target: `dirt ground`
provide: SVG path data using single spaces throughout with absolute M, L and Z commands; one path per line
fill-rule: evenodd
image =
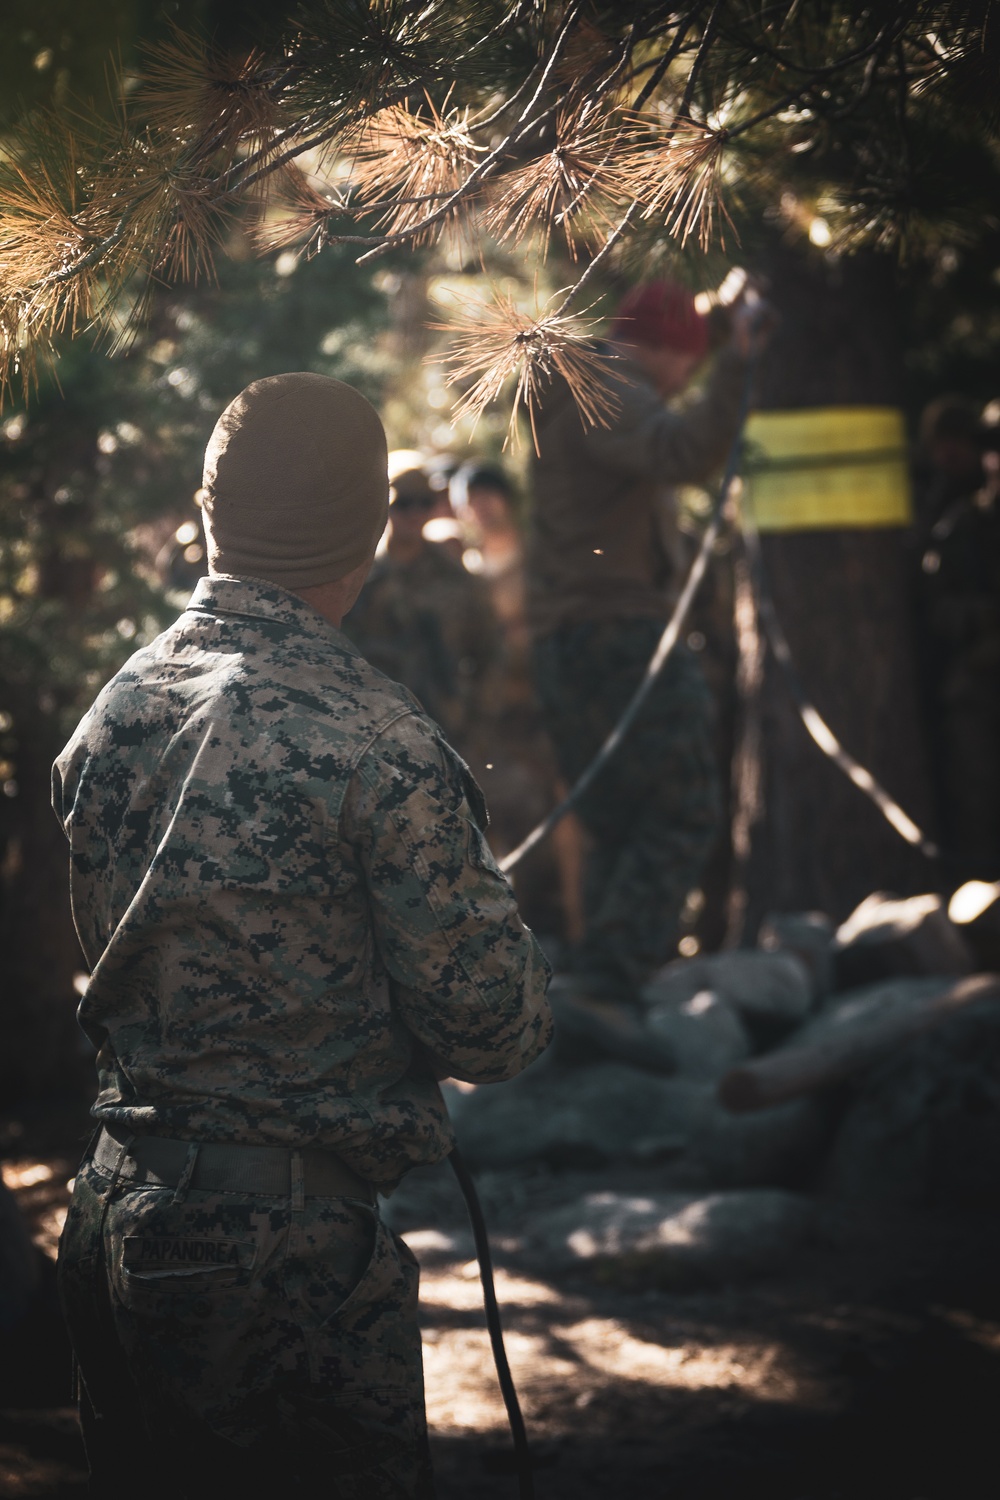
M 601 1188 L 642 1191 L 658 1186 L 655 1169 L 624 1172 L 491 1174 L 480 1185 L 494 1237 L 508 1348 L 536 1456 L 538 1500 L 586 1500 L 628 1492 L 641 1497 L 698 1500 L 993 1500 L 1000 1375 L 1000 1216 L 899 1215 L 825 1208 L 815 1240 L 788 1268 L 745 1285 L 666 1288 L 637 1276 L 620 1285 L 612 1275 L 554 1276 L 524 1251 L 522 1235 L 534 1212 Z M 476 1270 L 460 1200 L 446 1172 L 431 1172 L 412 1182 L 389 1210 L 421 1258 L 427 1398 L 440 1500 L 502 1500 L 516 1495 L 503 1412 L 490 1359 Z M 49 1280 L 29 1335 L 0 1358 L 0 1497 L 67 1497 L 84 1494 L 85 1476 L 68 1381 L 68 1353 L 51 1300 Z M 40 1248 L 51 1258 L 86 1122 L 75 1112 L 54 1108 L 0 1124 L 4 1179 L 16 1193 Z

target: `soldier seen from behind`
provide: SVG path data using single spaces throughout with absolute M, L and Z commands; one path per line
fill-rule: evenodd
M 644 674 L 683 581 L 673 487 L 705 480 L 721 467 L 736 433 L 750 347 L 759 338 L 747 306 L 732 310 L 730 342 L 716 357 L 702 393 L 681 408 L 670 404 L 687 386 L 709 353 L 709 325 L 683 287 L 663 281 L 638 287 L 624 298 L 613 326 L 606 381 L 616 406 L 606 425 L 585 426 L 568 385 L 556 379 L 542 402 L 533 472 L 532 536 L 528 556 L 529 611 L 539 694 L 564 777 L 570 785 L 583 773 L 625 709 Z M 585 878 L 585 931 L 552 995 L 561 1037 L 576 1045 L 615 1053 L 642 1066 L 656 1065 L 652 1041 L 641 1026 L 635 999 L 640 985 L 675 952 L 680 909 L 699 877 L 721 822 L 709 691 L 695 657 L 682 645 L 677 648 L 627 738 L 577 806 L 591 843 Z
M 467 769 L 409 693 L 369 664 L 339 627 L 366 578 L 387 515 L 386 440 L 376 411 L 351 387 L 315 374 L 273 376 L 250 385 L 219 418 L 206 455 L 204 510 L 210 567 L 178 621 L 126 663 L 82 721 L 54 768 L 54 804 L 70 841 L 74 917 L 91 975 L 79 1018 L 98 1055 L 97 1133 L 78 1173 L 60 1249 L 60 1287 L 81 1376 L 81 1413 L 94 1494 L 202 1497 L 236 1494 L 336 1495 L 339 1500 L 415 1500 L 433 1494 L 426 1439 L 415 1258 L 381 1220 L 377 1203 L 413 1166 L 442 1160 L 454 1143 L 437 1079 L 449 1074 L 481 1083 L 513 1077 L 543 1050 L 550 1034 L 546 963 L 484 841 L 485 803 Z

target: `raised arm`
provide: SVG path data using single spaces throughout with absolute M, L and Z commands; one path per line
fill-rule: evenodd
M 703 392 L 680 408 L 667 407 L 648 382 L 628 380 L 629 365 L 610 377 L 613 389 L 621 404 L 609 427 L 589 428 L 584 439 L 586 449 L 597 462 L 638 478 L 655 479 L 665 484 L 697 483 L 709 477 L 723 463 L 737 429 L 741 396 L 746 373 L 746 360 L 732 347 L 719 354 Z

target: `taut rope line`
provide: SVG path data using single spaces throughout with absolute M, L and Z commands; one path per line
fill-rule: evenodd
M 750 391 L 755 365 L 753 361 L 748 369 L 741 398 L 737 433 L 730 450 L 722 482 L 702 541 L 678 600 L 631 701 L 591 762 L 567 794 L 515 849 L 499 860 L 500 869 L 508 874 L 549 834 L 581 798 L 622 743 L 675 648 L 722 525 L 726 505 L 732 485 L 742 467 L 742 435 L 749 408 Z M 817 747 L 873 802 L 897 834 L 931 860 L 940 856 L 936 846 L 863 765 L 849 755 L 808 697 L 796 672 L 788 643 L 763 582 L 760 552 L 755 531 L 749 527 L 742 530 L 760 613 L 771 649 L 783 673 L 804 726 Z

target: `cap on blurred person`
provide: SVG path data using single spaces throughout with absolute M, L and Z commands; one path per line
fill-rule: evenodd
M 421 468 L 410 468 L 396 474 L 389 488 L 390 518 L 394 511 L 421 510 L 428 512 L 440 504 L 440 492 L 434 489 L 426 472 Z
M 641 284 L 631 289 L 621 301 L 616 312 L 612 329 L 613 337 L 622 342 L 694 356 L 700 361 L 709 352 L 709 320 L 697 311 L 693 295 L 684 287 L 675 282 L 664 279 Z
M 486 462 L 471 465 L 460 473 L 466 490 L 485 490 L 499 492 L 512 500 L 514 493 L 512 482 L 505 471 L 499 464 Z
M 377 412 L 359 392 L 337 379 L 300 371 L 254 381 L 232 401 L 219 418 L 206 449 L 203 483 L 203 507 L 210 573 L 261 578 L 294 591 L 341 579 L 370 559 L 386 524 L 388 505 L 387 450 L 384 430 Z

